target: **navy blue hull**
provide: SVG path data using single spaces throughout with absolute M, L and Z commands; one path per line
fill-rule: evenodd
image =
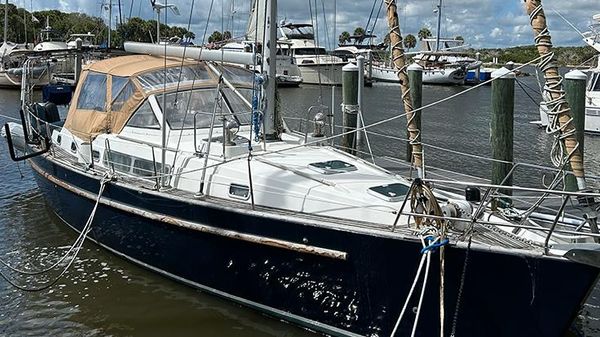
M 145 266 L 192 285 L 299 324 L 332 334 L 348 334 L 389 336 L 401 310 L 417 270 L 421 246 L 420 242 L 366 233 L 357 233 L 274 218 L 253 216 L 235 209 L 192 204 L 155 195 L 146 191 L 109 183 L 102 197 L 140 209 L 231 231 L 346 252 L 346 260 L 302 252 L 178 226 L 168 221 L 160 221 L 103 204 L 99 205 L 90 237 L 115 252 Z M 473 249 L 470 255 L 457 327 L 457 336 L 563 336 L 599 275 L 596 268 L 552 258 L 487 252 Z M 97 195 L 100 179 L 66 169 L 43 156 L 37 156 L 32 161 L 38 183 L 52 209 L 66 222 L 80 231 L 94 204 L 94 200 L 73 192 L 75 188 Z M 437 253 L 432 258 L 432 264 L 417 336 L 439 336 L 439 259 Z M 465 249 L 449 246 L 446 250 L 446 335 L 450 332 L 465 255 Z M 415 314 L 409 310 L 396 336 L 409 336 Z

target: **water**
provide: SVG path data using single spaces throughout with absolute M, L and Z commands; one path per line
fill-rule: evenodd
M 171 281 L 125 261 L 90 243 L 85 243 L 77 261 L 55 287 L 36 293 L 18 291 L 0 278 L 0 336 L 167 336 L 311 336 L 315 334 Z M 14 262 L 35 260 L 38 265 L 45 265 L 66 251 L 77 236 L 48 210 L 27 165 L 14 163 L 10 160 L 4 141 L 0 141 L 0 170 L 3 174 L 0 186 L 0 257 Z M 423 117 L 423 141 L 429 144 L 482 156 L 489 156 L 490 87 L 482 87 L 453 100 L 425 110 Z M 515 160 L 549 165 L 550 140 L 542 130 L 527 122 L 538 118 L 537 107 L 517 85 L 515 120 Z M 378 84 L 365 91 L 365 119 L 367 124 L 397 115 L 401 110 L 399 86 Z M 320 102 L 330 105 L 332 89 L 307 86 L 301 89 L 281 89 L 281 105 L 287 116 L 304 118 L 308 107 Z M 482 160 L 466 159 L 445 151 L 426 148 L 427 164 L 485 177 L 489 174 L 489 164 Z M 600 289 L 594 289 L 576 324 L 585 336 L 597 336 L 600 332 Z M 370 140 L 375 154 L 405 158 L 405 143 L 372 136 Z M 600 137 L 586 135 L 586 170 L 600 176 Z M 18 116 L 19 92 L 1 90 L 0 95 L 0 114 Z M 464 87 L 426 87 L 423 92 L 425 104 L 464 90 Z M 373 131 L 403 137 L 405 133 L 405 118 L 401 118 L 377 127 Z M 532 178 L 525 172 L 519 172 L 517 180 L 528 182 Z M 520 78 L 527 86 L 536 87 L 535 78 Z M 341 89 L 336 88 L 336 106 L 341 102 Z M 288 122 L 293 126 L 297 119 Z

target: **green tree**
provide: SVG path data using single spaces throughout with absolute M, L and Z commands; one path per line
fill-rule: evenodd
M 349 32 L 345 31 L 339 35 L 339 41 L 340 45 L 344 44 L 349 41 L 350 37 L 350 36 Z
M 354 32 L 354 36 L 360 36 L 365 35 L 365 31 L 362 27 L 359 27 L 355 28 Z
M 415 47 L 416 47 L 417 41 L 414 35 L 410 34 L 408 34 L 404 39 L 404 47 L 408 49 L 409 50 Z
M 424 27 L 418 32 L 418 36 L 419 40 L 422 40 L 431 37 L 432 35 L 431 31 L 428 28 Z
M 227 41 L 232 39 L 232 35 L 230 31 L 224 31 L 222 35 L 222 39 L 223 41 Z
M 455 39 L 455 40 L 462 41 L 460 42 L 464 43 L 464 39 L 463 37 L 459 35 L 460 36 L 456 36 Z
M 208 41 L 210 43 L 218 42 L 223 40 L 223 36 L 221 32 L 217 31 L 215 31 L 209 36 Z

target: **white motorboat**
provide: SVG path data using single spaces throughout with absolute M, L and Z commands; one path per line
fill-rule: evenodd
M 281 87 L 290 87 L 299 86 L 303 81 L 299 68 L 294 62 L 294 59 L 289 54 L 289 48 L 281 48 L 282 42 L 278 42 L 278 53 L 276 59 L 276 67 L 277 71 L 276 73 L 277 85 Z M 254 48 L 254 41 L 243 41 L 241 42 L 231 42 L 224 45 L 221 49 L 225 51 L 242 52 L 252 51 Z M 256 71 L 261 73 L 261 65 L 256 65 Z
M 336 56 L 329 55 L 325 49 L 316 44 L 313 31 L 313 26 L 310 24 L 303 24 L 284 23 L 279 27 L 282 37 L 278 40 L 285 43 L 281 49 L 288 49 L 300 71 L 304 84 L 342 85 L 342 67 L 348 63 Z

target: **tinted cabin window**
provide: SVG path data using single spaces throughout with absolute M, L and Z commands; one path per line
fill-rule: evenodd
M 106 76 L 107 75 L 93 72 L 89 72 L 81 89 L 77 104 L 77 108 L 80 109 L 102 111 L 106 111 Z
M 600 74 L 594 74 L 591 81 L 590 91 L 600 91 Z
M 188 91 L 168 93 L 166 97 L 166 110 L 163 106 L 163 95 L 157 95 L 157 100 L 160 105 L 162 110 L 166 112 L 166 119 L 172 129 L 188 129 L 194 127 L 194 115 L 196 115 L 196 128 L 203 128 L 210 127 L 215 101 L 215 90 L 188 90 Z
M 114 102 L 115 99 L 118 95 L 123 89 L 127 83 L 128 82 L 128 78 L 126 77 L 112 76 L 111 93 L 111 98 Z
M 127 126 L 143 128 L 148 128 L 159 129 L 160 127 L 159 123 L 152 109 L 148 100 L 146 100 L 138 109 L 131 118 L 127 124 Z
M 123 106 L 128 99 L 134 94 L 135 90 L 135 87 L 131 81 L 128 81 L 115 96 L 114 92 L 113 94 L 112 111 L 121 111 Z M 113 89 L 115 88 L 113 84 Z
M 237 184 L 231 184 L 229 190 L 229 195 L 234 198 L 246 200 L 249 198 L 250 191 L 248 186 Z
M 114 167 L 114 170 L 118 172 L 129 173 L 130 171 L 132 161 L 132 157 L 128 155 L 119 153 L 114 151 L 106 151 L 104 157 L 104 165 L 107 167 Z
M 145 91 L 150 91 L 163 88 L 165 84 L 165 77 L 166 79 L 166 86 L 171 87 L 175 86 L 179 83 L 180 86 L 189 85 L 210 79 L 210 77 L 206 69 L 200 65 L 192 65 L 194 66 L 174 67 L 166 68 L 166 75 L 164 68 L 146 73 L 137 77 L 139 81 Z

